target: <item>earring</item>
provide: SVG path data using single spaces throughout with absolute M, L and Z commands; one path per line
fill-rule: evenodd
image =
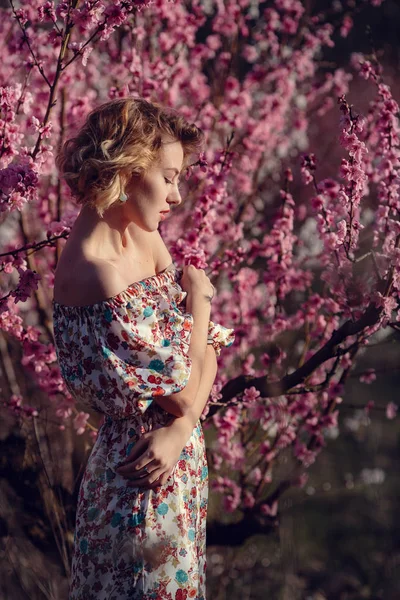
M 121 202 L 126 202 L 128 198 L 126 194 L 122 191 L 121 192 L 119 196 L 120 203 Z

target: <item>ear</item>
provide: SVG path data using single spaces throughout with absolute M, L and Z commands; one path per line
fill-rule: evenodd
M 143 181 L 144 174 L 141 170 L 136 172 L 131 166 L 130 168 L 126 167 L 126 168 L 120 170 L 119 175 L 118 173 L 121 184 L 121 189 L 123 189 L 129 184 L 133 182 L 140 183 Z

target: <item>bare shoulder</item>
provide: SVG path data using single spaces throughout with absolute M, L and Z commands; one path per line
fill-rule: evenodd
M 92 255 L 83 254 L 80 248 L 70 246 L 62 252 L 55 274 L 54 289 L 54 299 L 56 303 L 74 306 L 83 306 L 97 303 L 117 295 L 135 281 L 140 281 L 167 268 L 172 262 L 172 258 L 159 232 L 151 232 L 151 237 L 147 237 L 146 243 L 149 250 L 146 255 L 139 260 L 133 255 L 119 261 L 100 259 Z
M 112 263 L 98 259 L 86 259 L 78 259 L 69 269 L 67 263 L 62 264 L 61 261 L 56 270 L 54 286 L 54 301 L 63 304 L 77 306 L 92 304 L 96 303 L 116 295 L 126 288 L 126 286 L 120 273 Z

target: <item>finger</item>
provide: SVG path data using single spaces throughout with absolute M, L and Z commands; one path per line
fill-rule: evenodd
M 173 474 L 175 467 L 171 469 L 163 470 L 161 475 L 151 484 L 146 484 L 146 488 L 149 489 L 155 489 L 160 487 L 161 486 L 166 485 L 171 475 Z M 139 486 L 142 487 L 142 484 L 139 483 Z
M 138 440 L 138 441 L 133 447 L 129 455 L 121 462 L 119 466 L 121 467 L 124 465 L 129 464 L 136 459 L 141 456 L 146 452 L 148 446 L 148 442 L 147 438 L 143 437 Z
M 148 450 L 147 452 L 141 454 L 139 458 L 131 462 L 126 463 L 117 469 L 119 473 L 130 472 L 133 474 L 137 471 L 147 468 L 148 470 L 151 464 L 153 467 L 161 467 L 160 461 L 155 457 L 153 452 Z
M 149 464 L 157 462 L 154 456 L 149 454 L 149 452 L 144 453 L 135 460 L 130 463 L 130 468 L 134 471 L 138 471 L 144 468 L 149 466 Z M 156 465 L 159 466 L 161 465 Z
M 134 468 L 130 462 L 124 466 L 117 469 L 116 470 L 119 474 L 123 476 L 137 479 L 141 478 L 145 475 L 150 475 L 156 469 L 160 466 L 156 464 L 155 460 L 148 462 L 141 467 L 141 469 Z
M 163 475 L 156 480 L 150 487 L 150 489 L 155 489 L 166 484 L 168 481 L 170 475 L 168 474 L 170 473 L 164 473 L 164 475 Z
M 166 485 L 169 479 L 173 473 L 174 471 L 174 467 L 170 470 L 164 471 L 163 475 L 158 478 L 150 487 L 150 489 L 154 489 L 159 487 L 163 485 Z
M 156 469 L 150 474 L 143 478 L 138 478 L 132 479 L 128 482 L 127 487 L 149 487 L 156 483 L 157 479 L 163 475 L 164 471 L 163 469 Z
M 159 477 L 153 484 L 149 484 L 146 489 L 150 489 L 152 490 L 159 489 L 162 485 L 166 485 L 165 484 L 168 479 L 167 477 L 164 482 L 162 479 L 162 478 Z

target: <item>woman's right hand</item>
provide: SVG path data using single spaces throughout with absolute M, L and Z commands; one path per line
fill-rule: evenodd
M 210 299 L 214 296 L 214 287 L 203 269 L 198 269 L 192 265 L 183 266 L 183 273 L 180 284 L 183 290 L 187 292 L 188 296 L 201 295 L 201 294 Z

